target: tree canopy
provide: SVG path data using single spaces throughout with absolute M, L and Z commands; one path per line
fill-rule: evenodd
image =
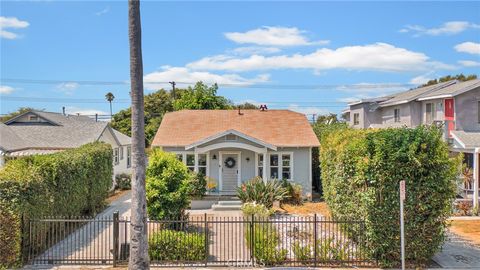
M 449 75 L 436 79 L 430 80 L 426 83 L 421 86 L 422 87 L 436 84 L 453 80 L 463 81 L 474 80 L 472 79 L 477 79 L 477 75 L 473 74 L 465 76 L 464 74 L 458 74 L 456 75 Z
M 217 95 L 218 87 L 217 83 L 211 86 L 206 85 L 202 82 L 197 82 L 193 88 L 189 87 L 185 90 L 180 93 L 180 97 L 174 101 L 173 106 L 175 110 L 190 109 L 229 109 L 233 108 L 233 103 L 224 97 Z

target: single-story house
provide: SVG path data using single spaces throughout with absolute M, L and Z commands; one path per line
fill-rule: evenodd
M 31 110 L 10 119 L 4 123 L 0 123 L 0 169 L 4 165 L 6 160 L 23 156 L 42 154 L 47 154 L 78 147 L 91 142 L 102 141 L 112 145 L 114 161 L 113 159 L 114 176 L 121 173 L 131 173 L 131 138 L 114 129 L 109 126 L 108 122 L 98 121 L 87 116 Z
M 199 172 L 216 181 L 218 190 L 222 194 L 233 194 L 238 186 L 244 182 L 257 176 L 267 179 L 285 179 L 301 185 L 305 196 L 311 196 L 312 190 L 312 148 L 321 145 L 304 114 L 286 110 L 183 110 L 175 112 L 167 113 L 164 117 L 153 141 L 152 147 L 161 147 L 164 151 L 173 153 L 193 171 Z

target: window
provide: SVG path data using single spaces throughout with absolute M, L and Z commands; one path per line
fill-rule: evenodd
M 394 122 L 400 122 L 400 109 L 394 109 Z
M 354 125 L 359 125 L 359 113 L 354 113 L 353 122 Z
M 36 122 L 40 119 L 39 118 L 37 115 L 29 115 L 29 121 Z
M 292 180 L 292 153 L 280 153 L 278 154 L 270 154 L 270 179 L 281 179 Z M 259 154 L 258 159 L 259 162 L 258 166 L 259 177 L 261 172 L 263 173 L 263 168 L 261 169 L 260 165 L 263 165 L 263 156 Z
M 127 168 L 130 168 L 131 166 L 131 148 L 129 145 L 127 148 Z
M 273 179 L 279 179 L 279 164 L 278 160 L 279 158 L 277 154 L 271 154 L 270 157 L 270 178 Z
M 124 156 L 124 151 L 123 146 L 120 146 L 120 160 L 123 160 Z
M 263 156 L 264 158 L 263 154 L 258 154 L 257 157 L 257 176 L 262 177 L 263 177 Z
M 435 103 L 426 103 L 426 110 L 425 108 L 426 114 L 426 121 L 425 119 L 426 124 L 430 124 L 435 120 L 436 116 Z
M 282 179 L 285 179 L 290 180 L 291 178 L 291 155 L 289 154 L 282 154 Z
M 115 148 L 114 151 L 113 156 L 114 154 L 114 164 L 119 164 L 119 148 Z
M 186 154 L 186 166 L 192 171 L 194 171 L 195 167 L 195 155 L 193 154 Z
M 207 155 L 205 154 L 198 154 L 198 173 L 200 173 L 204 175 L 205 177 L 207 174 Z

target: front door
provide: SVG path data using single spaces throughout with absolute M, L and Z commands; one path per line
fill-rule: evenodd
M 222 154 L 222 167 L 221 165 L 222 172 L 222 182 L 221 191 L 226 192 L 235 192 L 238 185 L 239 167 L 239 161 L 238 154 Z

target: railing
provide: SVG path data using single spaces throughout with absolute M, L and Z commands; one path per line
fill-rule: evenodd
M 192 216 L 184 220 L 148 220 L 147 225 L 149 244 L 149 254 L 152 265 L 163 266 L 269 266 L 277 265 L 291 266 L 371 266 L 375 263 L 369 259 L 363 221 L 341 221 L 318 216 L 296 217 L 279 215 L 266 219 L 258 219 L 254 217 L 214 217 L 205 215 L 199 216 Z M 47 218 L 28 221 L 28 238 L 24 242 L 26 260 L 31 264 L 73 264 L 77 265 L 90 264 L 110 264 L 115 265 L 128 263 L 130 236 L 129 225 L 131 221 L 127 218 L 120 218 L 116 212 L 113 217 L 95 218 Z

